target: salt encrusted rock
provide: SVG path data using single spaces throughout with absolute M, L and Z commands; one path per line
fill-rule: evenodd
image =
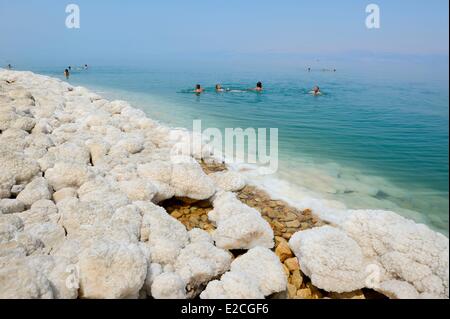
M 152 254 L 152 261 L 165 265 L 174 263 L 180 251 L 188 244 L 189 238 L 187 231 L 184 225 L 177 220 L 168 215 L 164 208 L 160 207 L 148 202 L 135 202 L 135 204 L 141 210 L 142 216 L 141 241 L 146 242 L 150 245 Z
M 60 223 L 66 230 L 69 233 L 76 233 L 83 226 L 94 226 L 107 223 L 112 217 L 114 213 L 113 208 L 106 203 L 94 202 L 82 202 L 76 198 L 67 198 L 57 204 L 58 209 L 61 216 Z
M 354 291 L 365 287 L 365 281 L 367 275 L 365 271 L 366 267 L 363 254 L 359 245 L 344 232 L 338 229 L 328 226 L 311 229 L 294 234 L 289 243 L 291 248 L 299 260 L 302 272 L 311 279 L 313 285 L 326 291 L 342 293 Z
M 216 186 L 220 189 L 224 191 L 231 192 L 236 192 L 242 190 L 246 185 L 246 183 L 242 176 L 239 173 L 231 171 L 224 171 L 222 172 L 218 172 L 210 174 L 209 175 L 213 180 Z
M 213 234 L 213 239 L 218 247 L 226 249 L 250 249 L 259 246 L 269 248 L 274 248 L 274 234 L 272 229 L 268 223 L 261 216 L 259 212 L 241 202 L 231 193 L 224 193 L 217 195 L 213 203 L 214 210 L 209 213 L 209 219 L 217 224 L 217 228 Z
M 265 297 L 263 293 L 260 290 L 256 282 L 253 278 L 247 276 L 241 273 L 229 272 L 222 276 L 220 281 L 216 280 L 209 283 L 205 290 L 201 293 L 200 298 L 203 299 L 264 299 Z
M 13 173 L 14 172 L 4 170 L 0 167 L 0 199 L 5 198 L 9 198 L 11 195 L 11 190 L 14 185 L 16 181 L 15 177 Z
M 158 189 L 150 182 L 142 179 L 134 179 L 136 180 L 118 182 L 119 187 L 127 196 L 130 201 L 151 201 L 157 193 Z
M 44 171 L 52 167 L 59 162 L 72 163 L 76 163 L 82 165 L 87 165 L 90 160 L 90 153 L 87 147 L 83 145 L 76 144 L 76 143 L 67 142 L 55 147 L 50 148 L 47 153 L 43 158 L 39 160 L 40 167 Z
M 91 140 L 86 142 L 86 144 L 89 150 L 91 159 L 93 165 L 97 165 L 107 154 L 109 152 L 110 146 L 107 142 L 101 140 L 97 141 L 98 140 Z
M 190 243 L 209 243 L 214 244 L 214 242 L 210 234 L 207 232 L 203 230 L 198 228 L 195 228 L 188 232 L 189 235 L 189 239 Z
M 45 177 L 48 181 L 49 185 L 56 191 L 60 190 L 67 187 L 78 188 L 85 183 L 91 178 L 93 177 L 92 173 L 86 165 L 79 164 L 75 163 L 69 163 L 57 162 L 53 168 L 49 169 L 45 172 Z
M 0 177 L 1 175 L 0 184 L 0 190 L 9 196 L 8 193 L 10 194 L 10 189 L 15 183 L 19 184 L 28 182 L 32 179 L 39 173 L 40 169 L 38 163 L 32 159 L 26 158 L 22 153 L 16 152 L 12 152 L 7 149 L 3 150 L 3 148 L 0 152 L 0 161 L 2 164 L 0 167 Z
M 34 256 L 26 259 L 27 264 L 35 269 L 39 269 L 46 277 L 49 282 L 55 299 L 76 299 L 78 296 L 78 292 L 79 280 L 76 268 L 76 265 L 72 264 L 67 258 L 43 255 L 41 256 Z
M 141 152 L 144 148 L 144 142 L 142 138 L 138 138 L 134 137 L 135 138 L 126 138 L 119 141 L 119 142 L 112 146 L 109 152 L 110 155 L 120 154 L 124 151 L 129 154 L 135 154 Z
M 419 294 L 425 293 L 443 298 L 449 298 L 449 239 L 423 225 L 417 224 L 394 213 L 383 211 L 358 210 L 349 212 L 348 216 L 338 225 L 352 238 L 359 244 L 365 256 L 374 263 L 381 265 L 381 272 L 386 274 L 385 278 L 382 278 L 381 283 L 394 279 L 404 281 L 414 286 Z M 398 295 L 402 295 L 401 286 Z
M 13 128 L 15 128 L 23 130 L 27 132 L 31 132 L 34 127 L 36 124 L 36 123 L 35 119 L 28 117 L 20 117 L 14 121 L 11 126 Z
M 24 226 L 21 218 L 17 216 L 7 214 L 9 215 L 0 215 L 0 243 L 4 243 L 13 240 L 16 234 L 23 229 Z
M 0 267 L 0 299 L 51 299 L 54 297 L 50 282 L 41 271 L 22 262 L 23 263 L 12 263 L 5 267 Z
M 213 244 L 206 242 L 198 242 L 187 245 L 180 253 L 175 263 L 175 271 L 187 285 L 187 290 L 194 290 L 202 284 L 208 282 L 212 279 L 224 273 L 229 269 L 232 259 L 232 255 L 227 251 L 217 248 Z
M 82 252 L 79 259 L 80 281 L 80 296 L 83 298 L 104 298 L 108 299 L 131 298 L 137 298 L 146 278 L 147 270 L 147 261 L 138 246 L 134 244 L 126 244 L 110 241 L 97 241 L 90 247 Z
M 47 119 L 43 118 L 39 119 L 32 130 L 32 134 L 42 133 L 43 134 L 51 134 L 53 130 L 53 128 L 49 121 Z
M 16 198 L 23 203 L 28 207 L 31 207 L 32 204 L 42 199 L 51 199 L 51 194 L 49 186 L 47 181 L 45 178 L 39 177 L 30 182 L 25 188 Z
M 54 199 L 55 203 L 58 203 L 67 198 L 77 198 L 77 190 L 73 188 L 63 188 L 53 194 L 53 201 Z
M 121 191 L 118 183 L 110 179 L 98 177 L 85 183 L 78 189 L 78 194 L 80 201 L 85 202 L 102 202 L 106 203 L 116 209 L 120 208 L 127 205 L 131 203 L 126 194 Z
M 270 295 L 277 292 L 284 291 L 286 288 L 287 282 L 284 270 L 277 256 L 269 249 L 261 247 L 257 247 L 250 250 L 245 254 L 234 260 L 231 266 L 231 272 L 241 273 L 253 278 L 256 282 L 261 292 L 266 296 Z
M 285 291 L 287 286 L 287 280 L 282 266 L 276 255 L 269 249 L 261 247 L 257 247 L 252 249 L 232 262 L 230 272 L 223 275 L 220 281 L 211 281 L 200 297 L 203 299 L 261 299 L 276 292 Z
M 58 214 L 58 210 L 56 206 L 52 201 L 48 200 L 40 200 L 35 202 L 28 211 L 23 212 L 19 214 L 20 218 L 23 220 L 24 224 L 29 225 L 49 222 L 53 223 L 57 223 L 59 221 L 60 215 Z
M 203 200 L 208 199 L 214 195 L 215 191 L 215 186 L 211 178 L 206 175 L 201 168 L 201 167 L 197 162 L 189 161 L 189 162 L 173 164 L 172 168 L 171 185 L 175 190 L 175 195 L 178 197 L 185 197 L 197 200 Z
M 16 199 L 0 199 L 0 214 L 9 214 L 21 212 L 25 210 L 25 206 L 24 203 Z
M 151 287 L 151 291 L 153 298 L 158 299 L 186 299 L 186 293 L 185 289 L 186 283 L 182 280 L 180 276 L 174 273 L 163 273 L 155 278 L 153 282 Z
M 117 228 L 123 227 L 129 230 L 138 239 L 140 238 L 141 234 L 142 221 L 142 217 L 140 211 L 137 206 L 133 205 L 129 205 L 123 207 L 116 210 L 113 216 L 111 221 L 113 226 Z M 148 254 L 151 255 L 151 253 Z
M 394 280 L 390 280 L 388 281 L 384 281 L 377 290 L 382 293 L 386 296 L 392 299 L 418 299 L 419 295 L 415 287 L 404 281 Z
M 174 198 L 175 194 L 175 189 L 168 184 L 162 182 L 156 181 L 151 181 L 152 185 L 156 188 L 157 191 L 153 199 L 154 204 L 155 203 L 159 203 L 168 199 Z
M 63 242 L 65 238 L 65 231 L 63 227 L 51 222 L 45 223 L 40 223 L 28 225 L 25 226 L 25 232 L 35 238 L 39 239 L 44 245 L 43 252 L 48 253 L 59 246 Z
M 151 263 L 150 260 L 147 260 L 147 265 L 148 265 L 147 269 L 147 273 L 143 289 L 144 289 L 147 296 L 151 297 L 152 295 L 151 287 L 153 283 L 155 278 L 163 273 L 163 269 L 161 265 L 156 263 Z

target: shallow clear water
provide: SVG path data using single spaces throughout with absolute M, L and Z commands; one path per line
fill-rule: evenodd
M 350 208 L 389 209 L 429 225 L 448 235 L 449 192 L 448 183 L 448 151 L 449 105 L 448 82 L 416 77 L 383 75 L 374 77 L 364 73 L 341 70 L 337 72 L 303 71 L 277 73 L 220 71 L 214 72 L 140 70 L 130 68 L 96 68 L 86 71 L 74 71 L 70 82 L 93 89 L 107 97 L 127 100 L 134 106 L 145 110 L 149 116 L 171 126 L 181 126 L 192 130 L 192 119 L 202 119 L 203 127 L 234 128 L 279 128 L 280 169 L 276 177 L 284 182 L 284 186 L 272 184 L 280 193 L 289 188 L 289 196 L 301 198 L 306 193 L 345 203 Z M 244 89 L 251 87 L 259 80 L 264 82 L 267 91 L 260 94 L 249 92 L 215 94 L 214 85 L 219 82 L 226 88 Z M 197 83 L 201 83 L 210 91 L 200 96 L 180 92 L 190 89 Z M 314 97 L 307 93 L 315 84 L 319 84 L 325 95 Z M 34 69 L 33 71 L 60 77 L 60 71 L 55 69 Z

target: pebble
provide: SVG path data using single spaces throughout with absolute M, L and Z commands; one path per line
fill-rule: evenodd
M 299 270 L 295 270 L 294 272 L 293 270 L 292 276 L 290 278 L 291 284 L 292 284 L 298 289 L 300 289 L 303 283 L 303 278 Z
M 294 257 L 293 256 L 293 254 L 287 242 L 285 240 L 284 242 L 280 242 L 280 243 L 276 248 L 275 252 L 276 254 L 279 258 L 281 262 L 284 262 L 286 259 Z
M 306 288 L 305 289 L 301 289 L 296 292 L 296 296 L 300 298 L 301 299 L 310 299 L 312 298 L 312 294 L 310 290 L 311 289 Z
M 284 260 L 284 263 L 288 269 L 292 272 L 296 270 L 300 270 L 298 259 L 295 257 Z
M 288 283 L 287 286 L 288 295 L 290 298 L 294 298 L 297 294 L 297 290 L 295 286 L 291 284 Z

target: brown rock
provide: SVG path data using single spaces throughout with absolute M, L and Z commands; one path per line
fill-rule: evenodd
M 296 296 L 297 292 L 297 290 L 295 286 L 291 284 L 288 283 L 287 285 L 287 289 L 289 298 L 294 298 Z
M 291 212 L 284 212 L 284 216 L 280 220 L 285 222 L 294 221 L 298 220 L 298 219 L 297 215 Z M 289 227 L 291 226 L 286 226 Z
M 277 203 L 274 201 L 270 201 L 269 206 L 269 207 L 273 208 L 277 207 Z
M 319 299 L 323 297 L 322 294 L 317 287 L 313 286 L 311 282 L 308 282 L 306 285 L 306 287 L 310 290 L 312 294 L 315 299 Z
M 285 241 L 283 242 L 281 242 L 276 248 L 275 252 L 276 254 L 279 258 L 281 262 L 283 262 L 287 259 L 293 257 L 293 254 L 287 242 Z
M 288 269 L 292 272 L 296 270 L 300 270 L 298 259 L 295 257 L 284 260 L 284 263 Z
M 285 240 L 284 238 L 279 236 L 275 236 L 275 245 L 277 246 L 281 243 L 283 242 L 287 244 L 286 238 Z
M 294 270 L 296 271 L 293 271 L 291 276 L 290 279 L 291 284 L 292 284 L 298 289 L 300 289 L 303 283 L 303 278 L 299 270 Z
M 357 291 L 346 293 L 331 293 L 330 296 L 333 299 L 366 299 L 364 294 L 362 290 L 357 290 Z
M 182 211 L 176 210 L 172 212 L 171 215 L 173 217 L 177 219 L 183 216 L 183 213 L 181 212 Z
M 289 277 L 290 276 L 290 272 L 288 268 L 283 264 L 282 267 L 283 265 L 283 269 L 286 275 L 286 277 Z
M 285 229 L 285 226 L 281 223 L 276 220 L 275 220 L 271 222 L 273 223 L 272 224 L 275 229 L 276 230 L 277 230 L 281 231 Z
M 288 240 L 292 237 L 292 233 L 285 233 L 281 236 L 284 238 L 287 240 Z
M 301 224 L 299 220 L 295 219 L 296 220 L 289 221 L 285 223 L 285 224 L 287 228 L 291 228 L 298 229 L 299 228 Z
M 310 290 L 307 288 L 303 289 L 301 289 L 296 292 L 296 296 L 300 298 L 301 299 L 310 299 L 312 298 L 312 294 Z

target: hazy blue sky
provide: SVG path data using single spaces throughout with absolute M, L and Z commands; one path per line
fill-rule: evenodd
M 448 0 L 317 0 L 313 1 L 293 0 L 228 0 L 224 1 L 204 0 L 166 0 L 162 1 L 134 0 L 75 0 L 71 1 L 53 0 L 0 0 L 0 65 L 8 61 L 20 64 L 62 63 L 66 61 L 89 61 L 93 63 L 129 63 L 157 59 L 180 59 L 191 56 L 197 56 L 205 59 L 229 55 L 256 56 L 264 54 L 294 56 L 298 54 L 310 55 L 321 54 L 328 55 L 357 54 L 376 54 L 448 55 L 448 19 L 449 5 Z M 370 3 L 377 3 L 381 8 L 381 30 L 368 30 L 365 26 L 365 6 Z M 81 30 L 70 30 L 65 27 L 65 6 L 70 3 L 79 4 L 81 11 Z

